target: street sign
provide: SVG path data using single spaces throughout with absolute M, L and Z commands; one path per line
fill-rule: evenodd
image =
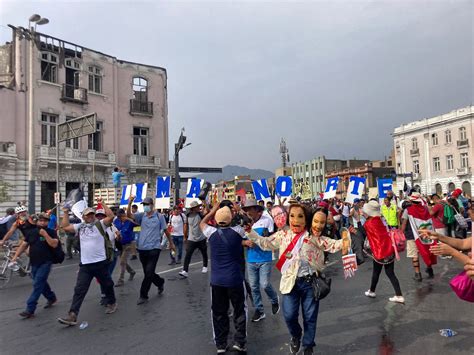
M 96 113 L 92 113 L 73 119 L 69 120 L 63 123 L 57 125 L 58 133 L 58 142 L 66 141 L 67 140 L 84 136 L 95 133 L 97 124 L 97 117 Z

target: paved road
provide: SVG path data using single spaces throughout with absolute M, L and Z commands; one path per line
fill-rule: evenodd
M 200 254 L 195 254 L 189 280 L 176 279 L 178 269 L 168 266 L 168 256 L 163 253 L 157 269 L 166 278 L 165 293 L 161 296 L 156 296 L 156 289 L 152 289 L 150 302 L 143 306 L 135 306 L 142 274 L 141 269 L 135 280 L 116 290 L 119 309 L 114 315 L 105 315 L 99 304 L 99 286 L 93 283 L 79 315 L 80 321 L 87 320 L 90 326 L 83 331 L 76 327 L 63 327 L 55 319 L 66 314 L 71 301 L 77 266 L 77 260 L 67 262 L 54 268 L 49 280 L 59 299 L 58 305 L 49 310 L 41 309 L 45 299 L 41 299 L 35 319 L 22 320 L 18 317 L 30 292 L 30 280 L 16 276 L 12 284 L 0 292 L 0 354 L 122 354 L 135 352 L 161 354 L 215 354 L 210 317 L 209 274 L 201 274 Z M 458 300 L 449 287 L 448 282 L 460 269 L 454 261 L 442 260 L 435 269 L 436 275 L 435 279 L 418 284 L 411 280 L 412 269 L 405 257 L 395 267 L 406 299 L 406 305 L 391 304 L 386 301 L 393 293 L 387 278 L 382 273 L 376 299 L 369 299 L 362 294 L 368 288 L 372 267 L 370 261 L 361 266 L 354 279 L 344 280 L 339 259 L 334 256 L 327 271 L 333 279 L 333 289 L 329 297 L 321 302 L 317 333 L 317 354 L 445 354 L 474 354 L 474 305 Z M 268 299 L 264 298 L 268 317 L 261 322 L 248 324 L 248 354 L 288 354 L 287 345 L 289 338 L 281 313 L 275 316 L 271 315 Z M 437 331 L 443 328 L 451 328 L 458 332 L 457 336 L 450 338 L 441 337 Z M 279 272 L 275 269 L 272 277 L 274 285 L 278 287 Z M 140 265 L 137 261 L 132 261 L 133 265 L 137 271 Z

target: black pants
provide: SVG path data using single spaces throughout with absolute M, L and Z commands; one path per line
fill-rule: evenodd
M 188 271 L 190 262 L 193 254 L 196 249 L 199 249 L 202 255 L 203 261 L 203 267 L 207 267 L 208 263 L 207 244 L 207 240 L 205 239 L 203 240 L 198 242 L 190 241 L 186 241 L 186 254 L 185 256 L 183 270 L 187 272 Z
M 81 264 L 78 272 L 77 279 L 70 311 L 78 315 L 82 303 L 88 291 L 93 278 L 97 278 L 105 295 L 107 304 L 115 304 L 116 301 L 114 291 L 114 284 L 109 272 L 109 262 L 105 261 L 88 264 Z
M 235 328 L 234 341 L 240 345 L 246 345 L 246 339 L 247 308 L 245 302 L 245 292 L 243 282 L 242 285 L 237 287 L 224 287 L 211 285 L 211 306 L 214 337 L 215 344 L 219 348 L 226 346 L 229 332 L 229 317 L 228 313 L 229 307 L 229 303 L 232 303 L 234 323 Z
M 165 280 L 155 273 L 156 266 L 158 261 L 161 250 L 159 249 L 153 249 L 151 250 L 138 250 L 139 254 L 139 258 L 143 268 L 144 274 L 144 278 L 141 285 L 140 292 L 140 297 L 146 299 L 148 298 L 148 293 L 151 287 L 152 283 L 156 286 L 159 287 L 163 285 L 164 281 Z
M 401 288 L 400 287 L 399 282 L 395 274 L 394 269 L 395 262 L 388 264 L 383 265 L 373 260 L 373 270 L 370 291 L 374 293 L 383 267 L 385 267 L 385 272 L 391 283 L 394 289 L 397 296 L 402 296 Z

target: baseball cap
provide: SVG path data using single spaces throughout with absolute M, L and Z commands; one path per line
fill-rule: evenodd
M 147 204 L 152 205 L 153 203 L 153 199 L 151 197 L 147 197 L 143 199 L 142 204 Z

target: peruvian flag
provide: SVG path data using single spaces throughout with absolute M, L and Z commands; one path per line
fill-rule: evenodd
M 437 264 L 437 257 L 430 252 L 429 249 L 435 242 L 430 239 L 422 239 L 418 232 L 421 229 L 425 229 L 434 230 L 434 229 L 431 217 L 427 207 L 421 204 L 413 204 L 412 206 L 408 207 L 407 211 L 408 211 L 409 220 L 418 250 L 426 265 L 429 267 L 434 264 Z
M 302 233 L 296 234 L 290 243 L 282 254 L 281 254 L 276 266 L 281 273 L 284 273 L 288 268 L 295 260 L 303 244 L 304 238 L 303 234 L 307 231 L 303 231 Z

